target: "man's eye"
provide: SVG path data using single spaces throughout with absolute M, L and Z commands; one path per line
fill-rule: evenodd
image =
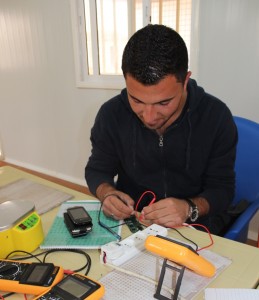
M 133 101 L 138 104 L 141 103 L 142 103 L 142 102 L 134 98 L 132 98 Z
M 164 106 L 168 105 L 170 102 L 170 100 L 165 101 L 159 102 L 159 105 Z

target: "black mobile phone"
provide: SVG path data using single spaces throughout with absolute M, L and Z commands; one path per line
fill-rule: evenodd
M 70 208 L 69 209 L 68 207 L 67 212 L 72 221 L 75 225 L 81 225 L 92 224 L 92 219 L 88 213 L 83 206 L 75 206 Z
M 82 236 L 86 235 L 90 232 L 92 231 L 92 223 L 90 223 L 83 225 L 78 225 L 74 224 L 68 214 L 68 213 L 65 212 L 64 215 L 64 221 L 67 228 L 73 238 Z

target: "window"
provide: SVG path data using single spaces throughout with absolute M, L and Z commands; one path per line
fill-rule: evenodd
M 71 0 L 71 6 L 76 72 L 77 87 L 100 88 L 107 88 L 120 89 L 125 86 L 124 80 L 121 70 L 121 60 L 123 50 L 130 36 L 137 30 L 150 23 L 155 24 L 163 24 L 171 27 L 178 31 L 185 40 L 188 50 L 190 49 L 191 18 L 192 0 Z

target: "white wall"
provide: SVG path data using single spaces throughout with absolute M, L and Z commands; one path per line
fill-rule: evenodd
M 199 7 L 199 15 L 195 23 L 195 47 L 194 51 L 198 54 L 198 60 L 195 66 L 195 73 L 199 83 L 209 92 L 221 98 L 230 108 L 233 114 L 242 116 L 253 120 L 259 123 L 259 98 L 258 94 L 259 78 L 259 0 L 196 0 L 194 1 Z
M 259 122 L 259 96 L 258 92 L 259 82 L 259 0 L 194 0 L 195 6 L 198 12 L 197 17 L 193 22 L 194 26 L 194 40 L 195 47 L 192 52 L 199 58 L 194 65 L 194 76 L 203 87 L 209 92 L 215 95 L 224 101 L 229 107 L 234 115 L 238 115 Z M 259 225 L 259 210 L 250 223 L 249 232 L 249 238 L 257 241 Z
M 69 0 L 0 0 L 0 144 L 3 148 L 6 161 L 23 166 L 84 185 L 84 167 L 90 152 L 90 130 L 100 104 L 119 92 L 114 90 L 76 89 L 75 80 Z M 195 49 L 198 59 L 194 65 L 194 76 L 207 91 L 219 97 L 226 102 L 234 114 L 239 115 L 259 121 L 259 105 L 257 88 L 259 84 L 259 0 L 194 0 L 198 7 L 198 17 L 195 21 Z
M 70 12 L 70 5 L 68 0 L 0 0 L 0 135 L 6 160 L 24 166 L 85 185 L 84 174 L 84 167 L 90 152 L 89 134 L 98 108 L 103 102 L 117 93 L 117 91 L 103 90 L 79 89 L 75 87 L 75 80 Z

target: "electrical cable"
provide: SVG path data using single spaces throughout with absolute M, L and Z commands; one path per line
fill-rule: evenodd
M 125 222 L 117 225 L 111 226 L 106 225 L 105 223 L 101 221 L 101 212 L 104 200 L 103 201 L 100 206 L 98 213 L 98 223 L 99 225 L 107 230 L 113 235 L 120 241 L 123 238 L 114 231 L 112 229 L 126 224 Z M 143 198 L 146 194 L 151 193 L 153 197 L 150 202 L 149 205 L 150 205 L 156 201 L 156 195 L 151 191 L 144 191 L 138 200 L 135 206 L 135 211 L 137 211 L 139 203 L 141 202 Z M 141 221 L 141 214 L 140 217 L 135 214 L 136 219 L 139 221 Z M 114 195 L 112 194 L 108 194 L 110 195 L 106 195 L 106 197 Z M 148 225 L 142 223 L 142 225 L 143 225 L 147 227 Z M 119 196 L 115 195 L 116 196 L 118 197 Z
M 208 228 L 205 226 L 201 224 L 191 224 L 191 226 L 196 226 L 201 227 L 207 231 L 205 232 L 207 232 L 210 239 L 210 244 L 207 245 L 201 248 L 197 249 L 197 252 L 203 250 L 203 249 L 207 249 L 208 248 L 214 244 L 214 241 L 210 232 Z
M 6 259 L 10 258 L 8 257 L 16 253 L 23 253 L 29 255 L 28 257 L 22 257 L 18 259 L 20 260 L 24 260 L 28 259 L 33 258 L 37 259 L 41 264 L 43 262 L 37 257 L 40 255 L 42 255 L 42 253 L 37 255 L 33 255 L 32 253 L 26 251 L 20 250 L 16 250 L 11 252 L 4 258 Z
M 101 209 L 103 205 L 103 202 L 102 202 L 99 209 L 98 216 L 98 222 L 99 224 L 99 220 L 103 225 L 104 223 L 100 221 L 100 217 Z M 120 223 L 120 224 L 112 226 L 106 226 L 110 228 L 115 228 L 126 224 L 127 223 Z M 109 196 L 111 196 L 110 194 Z
M 138 210 L 138 206 L 141 201 L 142 201 L 143 197 L 147 194 L 151 194 L 153 197 L 150 201 L 148 205 L 149 205 L 153 204 L 156 200 L 156 196 L 155 193 L 149 190 L 148 190 L 144 192 L 143 192 L 139 199 L 138 200 L 135 206 L 135 210 L 137 211 Z
M 192 224 L 190 225 L 185 223 L 180 226 L 175 227 L 171 227 L 171 229 L 173 229 L 177 231 L 182 237 L 190 242 L 195 245 L 196 248 L 196 252 L 200 251 L 204 249 L 208 248 L 214 244 L 214 242 L 211 234 L 207 227 L 201 224 Z M 180 233 L 176 228 L 180 227 L 184 227 L 182 226 L 189 227 L 198 226 L 203 228 L 208 233 L 210 240 L 210 244 L 201 248 L 199 248 L 197 244 Z M 156 196 L 154 192 L 147 190 L 149 191 L 145 191 L 140 197 L 136 204 L 135 209 L 137 211 L 139 203 L 141 202 L 143 198 L 146 194 L 151 193 L 153 197 L 148 205 L 148 206 L 152 204 L 156 201 Z M 141 214 L 140 216 L 136 216 L 137 220 L 141 222 Z M 142 223 L 143 225 L 143 222 Z
M 101 221 L 101 211 L 103 203 L 104 202 L 102 202 L 99 209 L 98 216 L 98 224 L 103 228 L 110 232 L 114 237 L 120 241 L 123 238 L 120 235 L 115 232 L 112 228 L 114 228 L 122 225 L 124 224 L 119 224 L 115 226 L 110 227 L 110 226 L 107 225 Z
M 16 250 L 11 252 L 7 255 L 5 259 L 7 259 L 12 255 L 16 253 L 24 253 L 28 255 L 26 256 L 13 259 L 11 257 L 10 261 L 11 260 L 21 261 L 33 258 L 37 259 L 40 263 L 45 263 L 46 261 L 46 257 L 50 254 L 54 252 L 70 252 L 77 253 L 82 255 L 86 258 L 86 262 L 85 265 L 78 269 L 74 270 L 64 270 L 64 274 L 66 274 L 66 275 L 82 271 L 84 269 L 86 269 L 85 274 L 87 276 L 90 270 L 91 266 L 91 259 L 90 255 L 83 251 L 78 249 L 66 249 L 62 250 L 58 249 L 51 249 L 34 255 L 31 253 L 26 251 L 20 250 Z M 16 293 L 12 292 L 11 292 L 3 295 L 0 295 L 0 300 L 4 300 L 8 297 Z M 41 256 L 44 255 L 42 262 L 37 256 Z M 27 300 L 27 297 L 24 293 L 24 299 Z
M 89 272 L 91 267 L 91 259 L 89 255 L 85 252 L 81 250 L 77 249 L 66 249 L 62 250 L 56 249 L 52 249 L 48 251 L 47 251 L 44 256 L 43 261 L 44 262 L 46 261 L 46 257 L 50 254 L 56 252 L 64 251 L 65 252 L 70 252 L 82 254 L 86 259 L 86 264 L 82 267 L 78 269 L 71 271 L 74 272 L 79 272 L 86 268 L 85 274 L 86 276 Z
M 173 229 L 177 231 L 184 239 L 188 240 L 196 246 L 196 252 L 200 251 L 204 249 L 208 248 L 214 244 L 214 241 L 210 232 L 207 227 L 201 224 L 188 224 L 184 223 L 180 226 L 172 227 L 170 228 Z M 195 243 L 190 239 L 189 239 L 178 231 L 176 228 L 186 227 L 195 228 L 193 227 L 198 226 L 204 228 L 206 232 L 207 232 L 210 239 L 210 244 L 207 245 L 201 248 L 200 249 L 196 243 Z
M 170 228 L 174 230 L 178 233 L 178 234 L 186 240 L 190 242 L 194 245 L 196 249 L 194 250 L 197 252 L 199 247 L 198 246 L 194 241 L 190 239 L 183 235 L 180 231 L 175 228 Z
M 8 259 L 9 256 L 14 254 L 17 253 L 24 253 L 28 255 L 28 256 L 16 258 L 14 260 L 21 261 L 33 258 L 37 259 L 40 263 L 44 263 L 46 261 L 46 257 L 51 253 L 56 252 L 71 252 L 80 254 L 86 257 L 86 264 L 82 267 L 76 270 L 72 270 L 72 272 L 79 272 L 86 268 L 85 274 L 86 276 L 89 272 L 91 267 L 91 257 L 85 252 L 81 250 L 77 249 L 62 249 L 64 250 L 56 249 L 52 249 L 33 255 L 33 254 L 22 250 L 18 250 L 10 252 L 6 257 L 5 259 Z M 41 260 L 37 257 L 40 256 L 41 256 L 44 255 L 43 260 Z M 12 257 L 10 260 L 13 260 Z

